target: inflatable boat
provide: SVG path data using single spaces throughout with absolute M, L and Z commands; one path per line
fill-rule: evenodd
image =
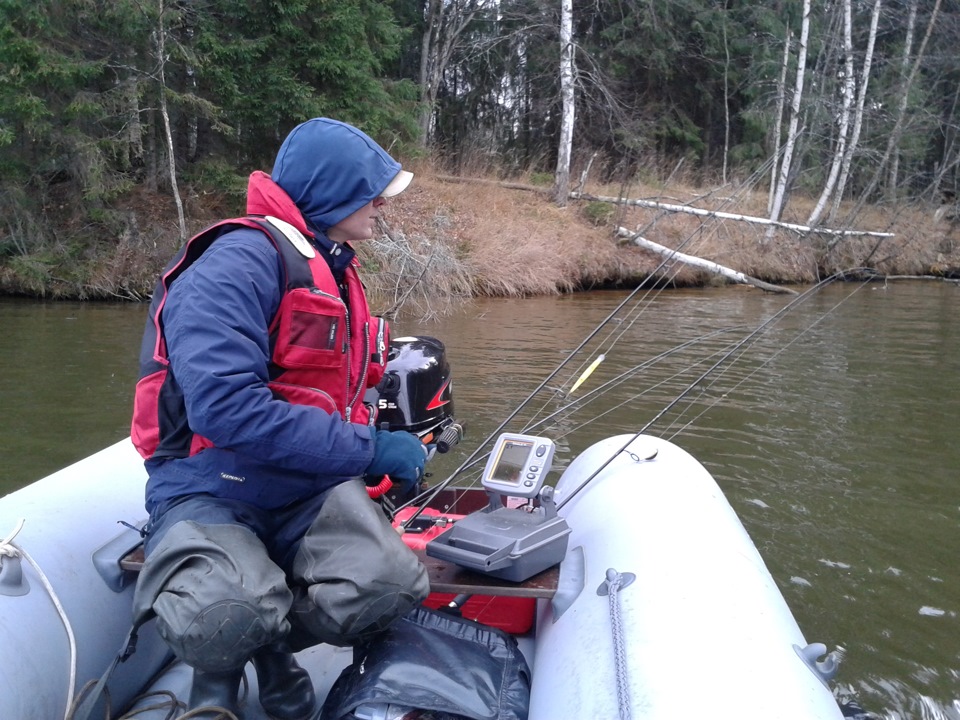
M 709 716 L 742 720 L 831 720 L 845 716 L 829 687 L 839 658 L 824 645 L 807 641 L 747 532 L 707 470 L 677 444 L 645 434 L 626 434 L 599 441 L 570 462 L 560 476 L 544 484 L 553 451 L 551 438 L 503 434 L 497 440 L 478 488 L 432 493 L 428 503 L 399 509 L 389 497 L 370 500 L 390 504 L 393 521 L 429 570 L 432 592 L 425 605 L 462 616 L 470 624 L 509 638 L 524 660 L 524 705 L 506 714 L 495 707 L 462 712 L 458 717 L 497 720 L 667 719 L 690 716 L 689 697 L 694 697 Z M 145 471 L 129 438 L 0 499 L 0 718 L 6 720 L 110 719 L 166 720 L 183 716 L 193 671 L 172 656 L 149 622 L 138 630 L 135 651 L 130 640 L 132 595 L 139 569 Z M 380 403 L 381 410 L 417 415 L 413 402 L 452 410 L 452 403 L 435 402 L 449 383 L 440 345 L 406 338 L 391 355 L 394 397 Z M 354 663 L 354 651 L 320 644 L 297 655 L 314 682 L 320 705 Z M 375 702 L 354 708 L 353 717 L 363 720 L 448 716 L 415 714 L 417 709 Z M 268 720 L 257 699 L 256 673 L 248 666 L 240 706 L 243 720 Z M 470 678 L 476 667 L 444 667 L 427 656 L 424 671 Z M 444 432 L 437 441 L 418 415 L 399 423 L 442 447 Z M 409 386 L 419 374 L 441 389 L 414 393 Z
M 808 644 L 755 547 L 714 480 L 698 461 L 675 444 L 652 437 L 624 435 L 601 441 L 573 460 L 556 483 L 555 501 L 569 529 L 564 553 L 547 588 L 521 589 L 521 583 L 479 576 L 478 596 L 501 600 L 492 622 L 515 633 L 532 673 L 529 714 L 532 720 L 629 717 L 661 720 L 682 715 L 680 708 L 691 694 L 703 699 L 711 715 L 745 720 L 842 718 L 829 684 L 835 661 L 823 645 Z M 0 664 L 0 716 L 6 720 L 53 720 L 69 717 L 74 699 L 112 663 L 130 630 L 130 605 L 136 573 L 125 561 L 141 542 L 136 528 L 144 522 L 142 461 L 128 440 L 108 448 L 0 500 Z M 173 661 L 149 624 L 140 631 L 136 652 L 115 668 L 93 718 L 171 718 L 169 701 L 187 699 L 191 670 Z M 299 654 L 322 699 L 353 656 L 348 650 L 321 645 Z M 245 720 L 266 720 L 256 698 L 256 677 L 250 669 Z M 451 582 L 434 586 L 449 593 L 464 589 Z M 445 517 L 440 509 L 427 517 Z M 618 585 L 611 601 L 611 581 Z M 474 616 L 484 623 L 482 608 Z

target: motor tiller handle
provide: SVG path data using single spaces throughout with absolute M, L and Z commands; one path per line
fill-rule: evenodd
M 437 451 L 441 453 L 446 453 L 454 446 L 461 442 L 465 433 L 464 425 L 461 423 L 452 423 L 443 429 L 440 435 L 437 439 L 436 446 Z

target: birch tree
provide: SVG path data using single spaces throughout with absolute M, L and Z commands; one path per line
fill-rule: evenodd
M 912 0 L 909 8 L 907 29 L 901 62 L 901 103 L 907 96 L 909 89 L 906 85 L 906 78 L 908 77 L 918 9 L 918 0 Z M 892 201 L 896 199 L 896 188 L 899 171 L 900 154 L 898 148 L 894 146 L 889 165 L 889 172 L 887 184 L 887 191 L 888 199 Z
M 562 110 L 559 147 L 555 179 L 555 202 L 561 206 L 566 205 L 569 189 L 571 156 L 575 114 L 574 75 L 574 49 L 572 28 L 573 22 L 572 0 L 561 0 L 560 47 L 560 83 Z
M 786 193 L 794 148 L 797 140 L 800 105 L 803 93 L 805 68 L 806 64 L 811 8 L 811 0 L 804 0 L 798 54 L 798 59 L 794 91 L 791 103 L 791 116 L 772 209 L 770 215 L 772 221 L 780 220 Z M 771 239 L 773 232 L 772 225 L 766 236 L 766 240 Z
M 831 223 L 835 220 L 846 186 L 852 164 L 852 160 L 857 148 L 861 131 L 873 57 L 882 0 L 875 0 L 871 18 L 871 22 L 861 75 L 857 99 L 857 105 L 853 118 L 853 125 L 850 141 L 845 149 L 840 174 L 834 194 L 833 202 L 829 218 Z
M 807 221 L 807 225 L 814 226 L 818 223 L 835 188 L 842 162 L 845 156 L 855 89 L 855 83 L 853 59 L 851 0 L 843 0 L 842 5 L 843 27 L 844 79 L 841 93 L 842 97 L 836 148 L 834 152 L 828 176 L 820 196 Z
M 773 143 L 774 157 L 771 166 L 771 174 L 767 208 L 768 214 L 772 212 L 777 183 L 777 178 L 779 166 L 779 161 L 781 157 L 780 147 L 785 100 L 787 71 L 789 66 L 789 53 L 792 36 L 792 30 L 787 26 L 785 36 L 781 72 L 777 87 L 777 100 L 774 127 L 774 139 Z
M 157 73 L 159 104 L 167 147 L 169 178 L 173 195 L 177 210 L 179 234 L 181 243 L 185 242 L 187 238 L 186 224 L 182 200 L 179 192 L 176 169 L 175 151 L 166 95 L 167 89 L 165 76 L 167 31 L 164 24 L 165 0 L 158 0 L 158 11 L 157 24 L 153 36 L 157 62 Z
M 902 135 L 907 114 L 909 93 L 918 73 L 921 61 L 938 16 L 942 0 L 935 0 L 924 37 L 920 44 L 909 73 L 902 84 L 899 94 L 899 100 L 895 125 L 889 134 L 885 151 L 866 188 L 861 195 L 851 213 L 851 217 L 855 217 L 859 212 L 877 187 L 884 169 L 897 148 Z M 911 13 L 915 10 L 918 0 L 911 0 Z M 908 30 L 908 36 L 913 31 Z

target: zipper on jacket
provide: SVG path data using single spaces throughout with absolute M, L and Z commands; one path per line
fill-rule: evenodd
M 365 323 L 363 329 L 364 346 L 362 355 L 363 361 L 362 369 L 355 393 L 348 405 L 348 414 L 353 405 L 359 400 L 360 396 L 363 391 L 367 376 L 370 362 L 369 358 L 370 354 L 369 328 L 369 323 Z
M 376 360 L 379 365 L 384 366 L 387 364 L 385 338 L 386 326 L 386 321 L 382 318 L 376 318 L 378 324 L 377 337 L 377 353 Z
M 352 338 L 351 331 L 350 310 L 348 306 L 345 309 L 345 319 L 346 333 L 344 347 L 344 353 L 346 357 L 346 384 L 344 396 L 347 400 L 345 407 L 344 415 L 347 422 L 351 422 L 352 406 L 355 399 L 350 400 L 350 381 L 351 377 L 352 361 L 350 349 Z
M 325 292 L 317 287 L 310 287 L 309 292 L 328 298 L 332 299 L 344 304 L 342 298 Z

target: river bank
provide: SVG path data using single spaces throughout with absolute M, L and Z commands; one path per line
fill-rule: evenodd
M 836 221 L 835 227 L 887 233 L 893 237 L 845 236 L 797 232 L 739 220 L 577 199 L 562 208 L 551 202 L 548 179 L 522 178 L 512 182 L 447 178 L 426 164 L 414 167 L 416 179 L 408 191 L 390 202 L 383 224 L 384 236 L 359 247 L 371 293 L 384 313 L 405 306 L 427 316 L 464 297 L 532 296 L 611 286 L 631 286 L 652 275 L 661 282 L 679 286 L 699 286 L 727 282 L 707 272 L 664 259 L 617 236 L 617 228 L 625 228 L 663 246 L 717 263 L 775 285 L 806 285 L 843 270 L 886 277 L 960 278 L 960 230 L 956 219 L 942 209 L 918 205 L 868 208 L 853 221 Z M 26 253 L 11 252 L 0 258 L 0 294 L 63 299 L 118 299 L 138 301 L 150 296 L 156 276 L 179 245 L 175 207 L 171 197 L 137 191 L 118 201 L 97 247 L 78 247 L 63 239 Z M 583 191 L 595 196 L 622 197 L 762 218 L 765 214 L 766 194 L 725 186 L 707 190 L 679 183 L 664 187 L 636 182 L 629 186 L 614 187 L 585 184 Z M 184 203 L 190 234 L 219 219 L 242 212 L 242 199 L 237 193 L 215 195 L 186 191 Z M 794 196 L 781 220 L 803 225 L 814 201 Z

